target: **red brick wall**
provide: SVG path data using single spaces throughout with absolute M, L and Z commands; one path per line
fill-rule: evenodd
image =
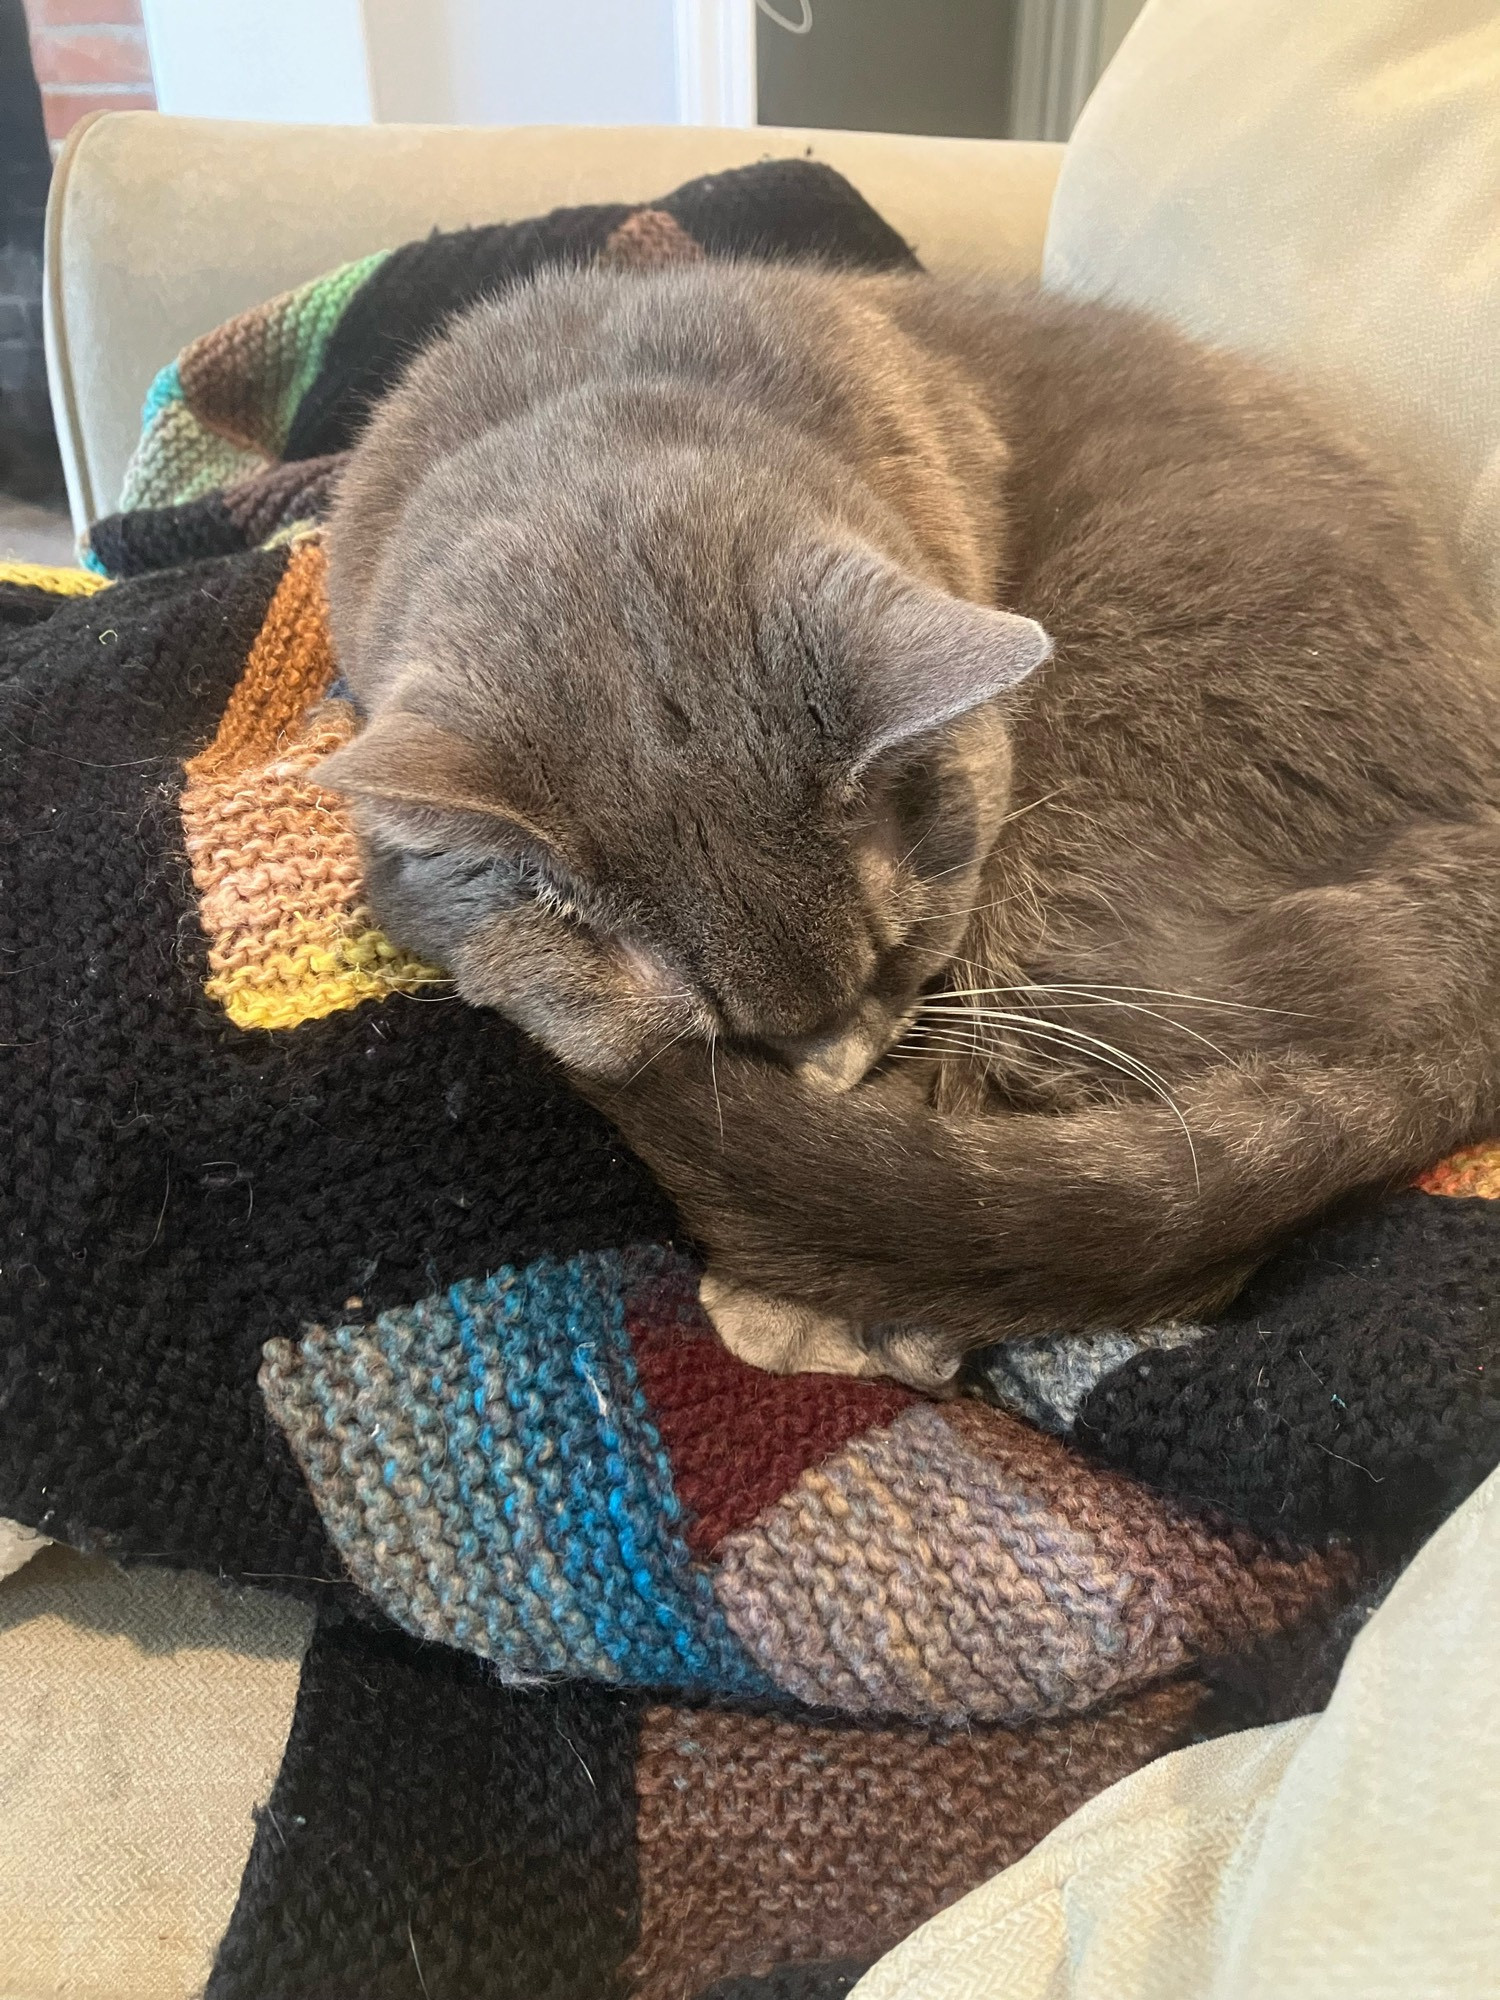
M 153 109 L 155 102 L 149 53 L 138 0 L 24 0 L 30 33 L 34 68 L 41 90 L 48 137 L 55 147 L 81 117 L 95 110 Z

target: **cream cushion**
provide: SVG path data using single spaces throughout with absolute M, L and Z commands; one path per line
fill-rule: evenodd
M 150 112 L 103 115 L 76 130 L 58 165 L 49 206 L 46 292 L 49 374 L 76 529 L 114 508 L 151 377 L 191 339 L 244 309 L 360 256 L 442 228 L 525 218 L 559 205 L 650 199 L 695 176 L 762 158 L 810 153 L 841 170 L 935 270 L 985 271 L 1036 279 L 1060 146 L 783 129 L 603 128 L 460 129 L 419 126 L 292 126 L 166 118 Z
M 54 1546 L 0 1583 L 0 2000 L 182 2000 L 200 1990 L 233 1908 L 254 1832 L 254 1810 L 269 1797 L 290 1726 L 312 1614 L 299 1604 L 270 1594 L 227 1590 L 205 1577 L 145 1568 L 126 1571 Z
M 0 1517 L 0 1580 L 18 1570 L 49 1542 L 34 1530 Z
M 1500 13 L 1493 0 L 1150 0 L 1084 112 L 1068 149 L 1050 220 L 1045 259 L 1046 284 L 1083 297 L 1109 297 L 1163 312 L 1194 333 L 1268 359 L 1332 396 L 1445 487 L 1471 560 L 1495 603 L 1500 603 Z

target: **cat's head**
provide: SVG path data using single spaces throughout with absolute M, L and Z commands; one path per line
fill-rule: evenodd
M 856 1083 L 902 1031 L 924 984 L 942 972 L 961 939 L 1010 789 L 1004 697 L 1049 655 L 1051 642 L 1035 622 L 952 597 L 858 540 L 792 539 L 771 556 L 692 546 L 682 521 L 672 541 L 579 562 L 557 529 L 490 528 L 480 550 L 455 555 L 441 598 L 403 625 L 400 666 L 376 715 L 322 774 L 354 800 L 372 905 L 390 934 L 451 971 L 466 999 L 501 1009 L 571 1067 L 620 1080 L 678 1037 L 713 1038 L 770 1053 L 834 1088 Z

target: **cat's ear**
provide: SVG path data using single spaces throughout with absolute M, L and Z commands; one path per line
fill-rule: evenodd
M 866 630 L 859 634 L 857 714 L 860 738 L 855 769 L 861 769 L 887 752 L 927 737 L 1016 687 L 1050 657 L 1054 643 L 1040 624 L 1016 613 L 984 607 L 903 577 L 868 597 Z
M 550 848 L 551 840 L 508 795 L 494 757 L 484 746 L 408 710 L 388 710 L 375 717 L 351 742 L 325 759 L 316 772 L 320 781 L 362 802 L 366 820 L 403 845 L 444 844 L 463 833 L 475 838 L 516 839 Z

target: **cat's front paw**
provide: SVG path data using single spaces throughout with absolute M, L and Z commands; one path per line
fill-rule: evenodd
M 700 1301 L 727 1349 L 749 1365 L 774 1373 L 827 1373 L 870 1378 L 892 1377 L 926 1393 L 941 1395 L 950 1390 L 959 1365 L 959 1354 L 940 1338 L 920 1329 L 892 1326 L 865 1332 L 853 1321 L 743 1287 L 711 1271 L 700 1282 Z
M 744 1288 L 709 1271 L 700 1282 L 700 1300 L 727 1350 L 750 1365 L 771 1373 L 831 1373 L 877 1377 L 882 1371 L 877 1360 L 865 1350 L 852 1323 L 809 1307 Z

